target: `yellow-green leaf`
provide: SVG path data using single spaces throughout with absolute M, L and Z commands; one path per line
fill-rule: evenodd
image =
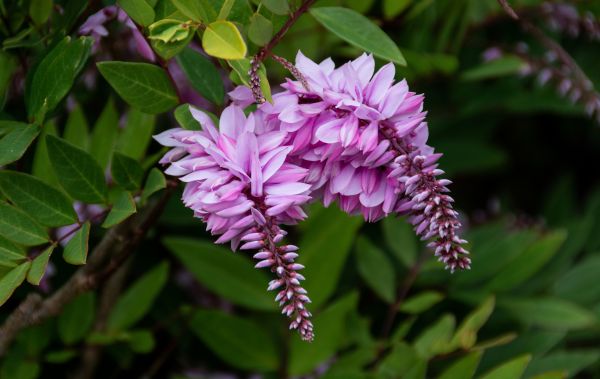
M 235 60 L 244 58 L 247 52 L 247 47 L 238 29 L 233 23 L 226 21 L 215 21 L 207 26 L 202 39 L 202 44 L 205 51 L 209 55 L 224 59 Z
M 27 281 L 32 284 L 38 286 L 40 282 L 44 275 L 50 257 L 56 245 L 53 244 L 45 250 L 33 260 L 30 268 L 27 274 Z

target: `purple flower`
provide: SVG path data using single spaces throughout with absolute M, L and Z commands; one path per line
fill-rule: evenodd
M 280 228 L 280 224 L 293 224 L 307 217 L 301 207 L 312 198 L 308 195 L 311 185 L 304 182 L 308 170 L 286 161 L 292 147 L 283 144 L 286 132 L 267 130 L 261 112 L 255 112 L 246 117 L 240 107 L 232 104 L 222 112 L 218 131 L 209 116 L 190 107 L 193 117 L 203 126 L 201 131 L 171 129 L 154 137 L 158 142 L 174 148 L 162 158 L 161 163 L 170 165 L 165 173 L 179 177 L 186 184 L 183 196 L 183 203 L 194 211 L 195 216 L 202 219 L 211 233 L 219 236 L 217 243 L 230 242 L 233 250 L 255 249 L 260 251 L 254 257 L 259 260 L 256 268 L 269 267 L 278 277 L 269 284 L 269 290 L 279 289 L 276 299 L 283 308 L 282 312 L 292 318 L 290 328 L 298 329 L 303 339 L 311 340 L 313 336 L 310 314 L 303 304 L 310 301 L 299 282 L 305 278 L 296 271 L 303 267 L 293 261 L 297 257 L 295 245 L 279 245 L 286 233 Z

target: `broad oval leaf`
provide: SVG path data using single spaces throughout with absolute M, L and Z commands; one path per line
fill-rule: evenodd
M 86 263 L 89 248 L 89 244 L 90 222 L 88 221 L 82 225 L 78 231 L 74 233 L 73 237 L 69 241 L 65 247 L 63 251 L 63 259 L 68 263 L 75 265 L 81 265 Z
M 173 3 L 178 10 L 184 15 L 195 21 L 199 22 L 208 23 L 216 20 L 217 14 L 215 10 L 209 2 L 204 0 L 172 0 Z
M 289 11 L 289 7 L 288 0 L 262 0 L 261 3 L 269 10 L 273 13 L 279 15 L 284 15 L 288 13 Z
M 310 13 L 324 26 L 333 33 L 344 40 L 383 59 L 391 61 L 403 66 L 406 66 L 406 61 L 396 44 L 376 25 L 366 17 L 348 8 L 336 7 L 318 7 L 310 9 Z
M 140 188 L 144 172 L 140 164 L 134 159 L 120 153 L 114 153 L 111 165 L 111 172 L 116 183 L 127 190 L 135 190 Z
M 33 217 L 37 221 L 43 225 L 50 226 L 60 226 L 72 224 L 77 222 L 77 216 L 73 208 L 71 200 L 61 192 L 38 179 L 30 175 L 12 171 L 0 171 L 0 188 L 10 201 Z
M 117 4 L 127 13 L 127 15 L 137 23 L 143 26 L 148 26 L 153 22 L 155 17 L 155 13 L 153 7 L 145 0 L 117 0 Z
M 451 338 L 455 328 L 455 317 L 449 313 L 441 317 L 434 323 L 433 323 L 418 336 L 414 342 L 414 346 L 418 354 L 424 359 L 428 359 L 438 354 L 442 354 L 447 353 L 452 350 Z
M 174 107 L 178 104 L 178 97 L 175 89 L 168 76 L 163 69 L 152 64 L 114 61 L 106 61 L 97 64 L 98 69 L 104 77 L 120 96 L 128 103 L 144 112 L 152 114 L 162 113 Z
M 10 297 L 16 288 L 20 286 L 25 279 L 28 271 L 31 265 L 31 262 L 27 261 L 14 268 L 4 275 L 0 280 L 0 306 L 4 304 Z
M 482 379 L 505 379 L 509 378 L 520 379 L 531 359 L 531 355 L 526 354 L 522 356 L 518 357 L 499 366 L 491 370 L 487 373 L 480 378 Z
M 495 307 L 495 298 L 491 295 L 476 309 L 469 314 L 463 321 L 456 332 L 452 340 L 453 346 L 458 346 L 466 350 L 471 349 L 475 344 L 477 340 L 477 334 L 479 330 L 485 323 L 492 313 Z
M 20 246 L 1 236 L 0 237 L 0 265 L 9 267 L 13 267 L 17 265 L 17 264 L 13 262 L 19 262 L 28 259 L 24 248 Z
M 141 112 L 137 109 L 131 108 L 127 114 L 127 119 L 125 127 L 122 131 L 118 139 L 116 147 L 116 151 L 137 160 L 143 158 L 145 154 L 152 137 L 156 119 L 156 116 Z
M 49 259 L 56 245 L 53 244 L 47 248 L 32 261 L 31 266 L 27 274 L 27 281 L 35 286 L 39 285 L 45 273 Z
M 517 319 L 525 323 L 547 328 L 561 330 L 581 329 L 591 326 L 598 322 L 597 317 L 591 312 L 571 302 L 557 298 L 547 297 L 545 298 L 521 299 L 510 299 L 499 301 L 499 305 L 513 315 Z
M 235 25 L 228 21 L 215 21 L 207 26 L 202 38 L 202 45 L 205 52 L 210 55 L 219 58 L 231 60 L 241 59 L 245 57 L 247 50 L 246 45 L 239 31 Z
M 364 236 L 360 236 L 357 240 L 355 252 L 356 252 L 357 265 L 358 271 L 362 278 L 375 293 L 389 304 L 393 303 L 395 298 L 395 272 L 392 263 L 384 253 Z
M 557 296 L 582 304 L 590 305 L 597 304 L 600 299 L 600 286 L 597 285 L 598 279 L 598 274 L 600 271 L 600 257 L 594 256 L 581 262 L 572 268 L 556 281 L 553 291 Z
M 455 379 L 459 378 L 464 379 L 468 379 L 473 378 L 474 375 L 482 355 L 482 351 L 475 351 L 458 360 L 449 367 L 440 375 L 438 379 Z
M 136 281 L 120 298 L 111 312 L 107 322 L 108 329 L 114 331 L 119 331 L 128 329 L 141 319 L 149 310 L 168 279 L 169 269 L 169 264 L 166 262 L 162 262 Z
M 409 298 L 401 304 L 399 309 L 404 312 L 411 314 L 418 314 L 430 308 L 434 305 L 441 301 L 445 297 L 442 293 L 434 291 L 427 291 L 416 294 L 415 296 Z
M 248 36 L 250 40 L 254 43 L 259 46 L 263 46 L 267 44 L 270 40 L 272 36 L 273 32 L 273 26 L 272 22 L 265 17 L 258 13 L 256 13 L 250 18 L 250 23 L 248 27 Z
M 166 187 L 166 179 L 161 171 L 156 168 L 152 168 L 146 180 L 142 194 L 142 201 L 146 201 L 151 195 L 160 190 Z
M 201 54 L 190 48 L 185 48 L 177 57 L 177 61 L 186 75 L 194 89 L 201 93 L 207 100 L 219 105 L 223 104 L 224 92 L 223 82 L 219 72 L 211 62 Z
M 103 171 L 96 161 L 87 153 L 63 140 L 54 136 L 49 135 L 45 138 L 49 158 L 59 182 L 65 191 L 75 199 L 90 203 L 102 203 L 106 201 L 107 188 L 104 177 Z
M 67 345 L 73 344 L 83 339 L 90 330 L 93 324 L 95 316 L 95 292 L 87 292 L 75 298 L 71 303 L 67 304 L 59 316 L 57 326 L 58 334 L 61 340 Z
M 19 244 L 27 246 L 33 246 L 42 244 L 49 241 L 47 231 L 24 212 L 4 202 L 0 202 L 0 235 Z
M 136 212 L 136 205 L 130 193 L 125 191 L 119 191 L 116 195 L 110 211 L 103 223 L 101 227 L 107 228 L 111 227 L 123 221 Z
M 234 253 L 209 241 L 177 237 L 169 237 L 162 240 L 166 246 L 202 284 L 212 291 L 238 305 L 253 309 L 272 311 L 277 309 L 273 297 L 266 289 L 269 278 L 262 272 L 253 268 L 253 262 L 242 255 Z
M 0 141 L 0 166 L 3 166 L 18 160 L 22 157 L 29 146 L 37 136 L 40 131 L 39 127 L 36 125 L 10 121 L 11 129 Z
M 241 369 L 248 370 L 273 371 L 278 367 L 279 357 L 274 342 L 261 327 L 247 319 L 231 315 L 215 310 L 200 310 L 195 312 L 190 321 L 192 331 L 214 352 L 222 359 L 233 366 Z

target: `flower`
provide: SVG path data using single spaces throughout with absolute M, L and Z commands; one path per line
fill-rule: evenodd
M 310 301 L 299 282 L 305 278 L 297 272 L 303 267 L 295 262 L 297 247 L 290 245 L 279 245 L 286 233 L 280 228 L 280 224 L 294 224 L 306 216 L 301 206 L 312 198 L 308 195 L 311 186 L 303 181 L 308 170 L 286 161 L 292 146 L 282 145 L 287 133 L 265 129 L 262 112 L 255 112 L 246 117 L 240 107 L 232 105 L 224 110 L 221 116 L 218 131 L 210 118 L 202 112 L 190 107 L 192 115 L 203 126 L 201 131 L 172 129 L 155 136 L 157 142 L 174 148 L 162 158 L 161 163 L 170 165 L 166 173 L 178 177 L 186 184 L 183 194 L 183 203 L 193 210 L 195 216 L 202 219 L 211 233 L 219 236 L 217 243 L 230 242 L 233 250 L 259 249 L 254 257 L 259 260 L 256 268 L 269 267 L 278 277 L 269 284 L 268 290 L 279 289 L 276 299 L 283 308 L 283 313 L 292 318 L 290 328 L 298 329 L 303 339 L 311 340 L 313 336 L 310 314 L 303 305 Z

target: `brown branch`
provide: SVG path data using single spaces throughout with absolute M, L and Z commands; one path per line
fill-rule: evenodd
M 8 348 L 21 330 L 27 327 L 41 323 L 50 317 L 58 315 L 62 309 L 79 295 L 95 288 L 117 270 L 121 265 L 132 253 L 145 235 L 158 219 L 176 185 L 175 182 L 168 182 L 168 186 L 161 197 L 150 203 L 143 211 L 136 214 L 109 230 L 92 252 L 86 265 L 78 269 L 72 277 L 60 288 L 49 297 L 43 300 L 36 294 L 30 294 L 6 320 L 0 329 L 0 356 L 4 356 Z

